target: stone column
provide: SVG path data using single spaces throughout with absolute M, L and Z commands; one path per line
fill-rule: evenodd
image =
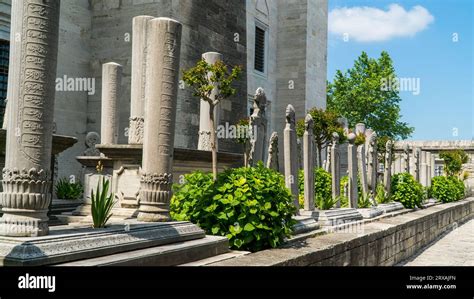
M 427 166 L 427 186 L 430 187 L 431 185 L 432 178 L 435 176 L 435 156 L 431 152 L 427 152 L 426 154 Z
M 138 16 L 133 18 L 132 56 L 131 75 L 131 94 L 130 117 L 128 136 L 128 144 L 143 144 L 144 113 L 145 97 L 145 81 L 147 61 L 146 62 L 147 43 L 146 39 L 147 35 L 147 23 L 155 17 L 149 16 Z
M 304 210 L 309 212 L 314 211 L 315 207 L 314 198 L 314 188 L 315 183 L 314 179 L 313 150 L 313 130 L 314 124 L 312 116 L 309 114 L 307 114 L 305 120 L 305 131 L 303 137 L 303 150 L 304 188 Z
M 349 208 L 357 208 L 358 204 L 358 198 L 357 175 L 357 149 L 355 143 L 354 145 L 356 136 L 353 132 L 348 135 L 348 143 L 349 141 L 348 150 L 348 192 Z
M 298 171 L 297 162 L 298 158 L 297 147 L 297 140 L 295 124 L 295 111 L 293 105 L 288 105 L 286 111 L 286 126 L 284 130 L 284 155 L 285 177 L 286 187 L 290 189 L 297 212 L 295 213 L 299 214 L 298 188 L 297 181 Z
M 401 172 L 401 161 L 402 157 L 401 154 L 396 152 L 395 154 L 395 158 L 394 165 L 395 163 L 394 169 L 395 167 L 394 174 L 402 173 Z
M 250 127 L 253 131 L 250 142 L 251 146 L 250 157 L 250 165 L 254 166 L 259 161 L 264 161 L 265 155 L 264 150 L 264 146 L 267 142 L 266 140 L 267 120 L 265 114 L 265 110 L 267 103 L 267 99 L 263 88 L 258 88 L 254 97 L 253 108 L 254 108 L 253 113 L 250 117 L 249 123 Z
M 367 166 L 367 182 L 370 195 L 371 193 L 371 198 L 375 198 L 377 183 L 378 162 L 377 149 L 377 133 L 370 129 L 370 134 L 367 134 L 366 148 Z
M 122 65 L 111 62 L 109 63 L 103 64 L 102 71 L 102 88 L 101 111 L 101 138 L 102 144 L 118 144 L 119 126 L 119 101 L 121 92 L 122 70 Z
M 357 145 L 357 150 L 358 172 L 363 194 L 366 197 L 369 193 L 367 177 L 367 173 L 365 157 L 365 145 L 363 144 L 358 146 Z
M 419 171 L 420 165 L 420 148 L 416 147 L 414 147 L 412 151 L 412 167 L 410 168 L 411 174 L 417 182 L 420 182 L 420 169 Z
M 279 155 L 278 144 L 278 136 L 277 132 L 273 132 L 270 138 L 268 150 L 268 154 L 266 167 L 274 170 L 278 172 L 279 172 L 279 158 L 278 153 Z
M 391 185 L 391 180 L 392 172 L 391 174 L 392 168 L 392 148 L 393 144 L 391 140 L 388 140 L 386 144 L 385 162 L 384 169 L 384 187 L 386 195 L 390 195 Z
M 182 25 L 173 19 L 165 18 L 156 18 L 148 22 L 147 42 L 147 64 L 145 90 L 145 118 L 142 169 L 138 220 L 147 222 L 164 221 L 170 221 L 169 206 L 171 197 L 172 175 L 177 98 L 179 74 L 179 67 Z
M 211 151 L 211 143 L 210 139 L 211 129 L 216 130 L 216 128 L 211 128 L 210 125 L 209 114 L 210 116 L 210 107 L 208 102 L 201 100 L 200 103 L 200 122 L 199 131 L 198 150 L 207 151 Z M 222 61 L 223 57 L 222 54 L 215 52 L 207 52 L 202 55 L 202 59 L 206 61 L 209 64 L 214 64 L 219 61 Z M 218 105 L 214 110 L 214 115 L 215 125 L 219 125 L 220 114 L 220 110 Z M 210 98 L 215 98 L 213 97 L 220 92 L 216 86 L 211 93 Z M 218 141 L 216 144 L 216 150 L 218 150 Z
M 332 198 L 336 198 L 340 197 L 340 164 L 339 141 L 339 136 L 335 131 L 332 135 L 332 143 L 330 148 L 331 156 L 331 160 L 330 164 L 331 168 L 332 186 Z M 340 207 L 340 200 L 338 200 L 335 207 Z
M 51 163 L 55 89 L 58 43 L 60 0 L 43 1 L 39 0 L 26 0 L 22 1 L 12 1 L 10 65 L 10 72 L 8 90 L 9 103 L 7 125 L 5 168 L 3 170 L 2 191 L 0 204 L 3 208 L 3 216 L 0 220 L 0 235 L 17 237 L 24 236 L 28 237 L 47 235 L 49 231 L 47 213 L 51 198 Z
M 427 175 L 428 167 L 426 157 L 427 152 L 425 151 L 421 151 L 420 160 L 420 182 L 425 188 L 427 185 Z
M 410 173 L 410 162 L 409 147 L 406 143 L 403 148 L 403 150 L 401 162 L 401 172 L 406 173 Z

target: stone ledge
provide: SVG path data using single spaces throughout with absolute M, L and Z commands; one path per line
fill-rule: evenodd
M 7 266 L 31 266 L 56 264 L 85 259 L 95 258 L 129 251 L 205 238 L 204 231 L 190 222 L 144 223 L 133 221 L 126 224 L 112 225 L 103 229 L 93 229 L 88 226 L 77 227 L 65 226 L 52 227 L 49 235 L 38 237 L 0 237 L 0 265 Z
M 458 225 L 472 218 L 474 210 L 474 198 L 469 198 L 464 200 L 435 206 L 394 217 L 380 219 L 380 220 L 363 224 L 354 232 L 348 232 L 340 231 L 335 233 L 322 235 L 314 238 L 309 238 L 288 244 L 276 249 L 270 249 L 212 264 L 211 266 L 306 266 L 310 265 L 319 266 L 386 266 L 393 265 L 409 257 L 443 233 L 452 228 L 454 223 Z

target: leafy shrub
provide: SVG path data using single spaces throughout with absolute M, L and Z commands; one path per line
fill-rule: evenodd
M 463 181 L 454 176 L 437 176 L 432 179 L 432 185 L 430 191 L 430 195 L 434 198 L 446 203 L 446 202 L 450 202 L 459 200 L 464 198 L 465 194 L 465 187 Z
M 82 185 L 80 182 L 76 182 L 72 183 L 68 180 L 66 178 L 62 178 L 56 183 L 55 190 L 58 199 L 66 199 L 70 200 L 79 199 L 82 195 L 84 190 Z
M 424 198 L 423 189 L 422 185 L 420 183 L 416 182 L 412 175 L 408 173 L 399 173 L 392 176 L 391 189 L 391 196 L 392 200 L 402 203 L 405 208 L 414 209 L 412 208 L 418 207 L 422 208 L 422 202 Z
M 385 188 L 383 184 L 384 183 L 378 183 L 376 189 L 376 199 L 377 203 L 382 204 L 388 203 L 391 202 L 390 196 L 385 192 Z
M 113 194 L 109 194 L 109 184 L 110 182 L 102 177 L 97 186 L 95 194 L 93 189 L 91 192 L 91 200 L 92 202 L 91 207 L 91 211 L 93 222 L 93 228 L 103 228 L 106 224 L 112 215 L 111 212 L 112 209 L 115 204 Z
M 209 234 L 228 237 L 231 248 L 242 250 L 256 251 L 271 247 L 275 247 L 282 243 L 285 237 L 289 236 L 295 222 L 292 217 L 295 212 L 293 201 L 290 191 L 286 188 L 283 176 L 275 171 L 264 167 L 260 161 L 256 167 L 246 167 L 227 170 L 219 175 L 217 181 L 213 183 L 211 175 L 198 172 L 185 175 L 185 183 L 181 185 L 174 185 L 174 195 L 171 201 L 170 210 L 172 219 L 180 221 L 190 221 L 198 225 Z
M 444 160 L 446 174 L 449 176 L 456 176 L 460 174 L 462 169 L 462 164 L 467 163 L 469 159 L 468 155 L 462 150 L 457 149 L 459 150 L 456 150 L 444 151 L 440 153 L 440 157 Z
M 332 178 L 330 173 L 326 171 L 322 168 L 314 168 L 314 177 L 315 185 L 314 189 L 315 199 L 315 204 L 319 209 L 323 210 L 327 210 L 331 208 L 335 205 L 336 201 L 332 197 Z M 298 180 L 300 196 L 303 195 L 303 200 L 302 202 L 304 206 L 304 172 L 301 170 L 299 171 Z

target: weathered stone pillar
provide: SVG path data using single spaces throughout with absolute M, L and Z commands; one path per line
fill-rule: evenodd
M 298 170 L 297 163 L 298 158 L 297 147 L 297 138 L 296 134 L 295 121 L 295 111 L 293 105 L 288 105 L 286 111 L 286 126 L 284 130 L 284 155 L 285 177 L 286 187 L 290 189 L 297 212 L 295 213 L 299 214 L 298 188 L 297 181 Z
M 356 136 L 353 132 L 348 135 L 348 143 L 349 141 L 348 150 L 348 190 L 349 208 L 357 208 L 358 204 L 358 197 L 357 174 L 357 149 L 355 143 L 354 145 Z
M 410 173 L 410 160 L 409 147 L 406 143 L 403 148 L 403 151 L 401 161 L 401 172 L 406 173 Z
M 366 149 L 367 165 L 367 182 L 370 194 L 372 199 L 376 196 L 377 178 L 378 165 L 377 146 L 377 133 L 371 130 L 370 131 L 371 133 L 367 135 Z
M 313 153 L 314 155 L 313 146 L 313 130 L 314 124 L 312 116 L 309 114 L 307 114 L 305 120 L 305 131 L 303 137 L 303 154 L 304 188 L 304 210 L 309 212 L 314 211 L 315 207 L 314 198 L 314 189 L 315 185 L 314 176 Z
M 365 146 L 366 145 L 362 144 L 358 146 L 357 145 L 357 150 L 358 172 L 363 194 L 366 197 L 369 193 L 367 178 L 367 173 L 365 157 Z
M 392 168 L 392 148 L 393 144 L 391 140 L 388 140 L 386 144 L 385 162 L 384 169 L 384 187 L 385 193 L 388 197 L 390 195 L 391 187 L 391 180 L 392 172 L 391 174 Z
M 111 62 L 109 63 L 103 64 L 102 71 L 102 88 L 101 111 L 101 140 L 102 144 L 118 144 L 119 126 L 119 101 L 121 92 L 122 70 L 122 65 Z
M 279 172 L 279 158 L 278 153 L 279 155 L 278 144 L 278 136 L 277 132 L 273 132 L 270 138 L 268 150 L 268 154 L 266 167 L 274 170 L 278 172 Z
M 37 0 L 25 0 L 23 1 L 12 1 L 10 65 L 10 72 L 8 90 L 9 103 L 7 125 L 5 168 L 3 170 L 2 190 L 0 203 L 3 207 L 3 216 L 0 220 L 0 235 L 9 236 L 36 236 L 47 235 L 49 231 L 47 213 L 51 198 L 51 162 L 56 70 L 57 61 L 60 0 L 45 1 Z
M 216 130 L 216 128 L 211 128 L 210 125 L 209 114 L 210 116 L 210 107 L 208 102 L 201 100 L 200 103 L 200 124 L 199 131 L 198 150 L 211 151 L 211 141 L 210 139 L 211 129 Z M 202 55 L 202 59 L 206 61 L 207 63 L 212 65 L 219 61 L 222 61 L 223 57 L 222 54 L 215 52 L 207 52 Z M 220 110 L 218 106 L 214 110 L 214 115 L 215 125 L 219 125 L 220 115 Z M 220 92 L 216 86 L 211 93 L 210 98 L 215 98 L 213 97 Z M 216 142 L 216 150 L 218 150 L 218 142 Z
M 150 222 L 159 221 L 170 221 L 169 206 L 171 196 L 172 174 L 177 98 L 182 25 L 173 19 L 165 18 L 157 18 L 149 21 L 147 36 L 147 64 L 145 90 L 145 119 L 143 147 L 142 171 L 138 220 Z
M 264 161 L 265 156 L 264 149 L 264 145 L 267 143 L 266 138 L 267 124 L 267 120 L 265 114 L 265 110 L 267 103 L 266 96 L 263 88 L 258 88 L 254 97 L 253 108 L 254 108 L 253 113 L 250 117 L 250 121 L 249 123 L 250 127 L 253 131 L 250 142 L 251 146 L 250 157 L 250 165 L 254 166 L 259 161 Z
M 420 148 L 416 147 L 414 147 L 412 151 L 412 167 L 410 168 L 411 174 L 417 182 L 420 182 Z
M 128 144 L 143 144 L 144 113 L 145 97 L 145 80 L 147 63 L 146 59 L 147 45 L 147 34 L 148 22 L 155 17 L 150 16 L 138 16 L 133 18 L 132 56 L 131 75 L 131 96 L 130 115 L 128 137 Z
M 330 148 L 331 156 L 331 162 L 330 162 L 332 182 L 332 198 L 340 198 L 340 164 L 339 141 L 339 135 L 335 131 L 332 135 L 332 143 Z M 338 200 L 335 207 L 340 207 L 340 200 Z
M 394 174 L 402 173 L 401 172 L 401 161 L 402 157 L 401 154 L 396 152 L 395 155 L 395 159 L 394 163 L 395 165 L 394 169 L 395 167 Z
M 427 186 L 430 187 L 431 185 L 432 178 L 435 177 L 435 156 L 431 152 L 427 152 L 426 154 L 427 164 L 428 164 L 427 171 Z
M 427 185 L 427 171 L 428 169 L 426 161 L 426 151 L 421 151 L 420 160 L 420 182 L 425 188 Z

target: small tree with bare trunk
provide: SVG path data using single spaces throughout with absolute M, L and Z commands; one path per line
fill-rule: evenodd
M 210 126 L 211 128 L 210 137 L 212 156 L 212 162 L 213 176 L 214 180 L 217 180 L 217 149 L 216 126 L 214 116 L 214 112 L 218 104 L 223 100 L 231 96 L 235 95 L 236 91 L 232 86 L 233 81 L 238 78 L 242 70 L 240 66 L 236 66 L 229 70 L 229 68 L 224 62 L 219 61 L 214 64 L 209 64 L 203 58 L 193 67 L 184 71 L 183 80 L 186 85 L 190 86 L 193 90 L 193 95 L 207 102 L 210 107 L 209 112 Z M 212 91 L 217 88 L 218 92 L 213 94 Z

